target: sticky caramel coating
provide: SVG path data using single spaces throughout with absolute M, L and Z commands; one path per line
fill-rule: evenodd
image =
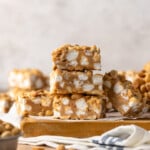
M 100 49 L 95 46 L 85 46 L 73 45 L 67 44 L 58 48 L 52 52 L 52 58 L 54 66 L 53 67 L 54 71 L 56 69 L 72 70 L 76 70 L 80 71 L 85 70 L 100 70 L 101 68 L 101 62 Z
M 53 95 L 49 95 L 51 94 L 47 91 L 43 90 L 39 90 L 37 91 L 33 91 L 24 93 L 21 95 L 19 95 L 16 103 L 17 110 L 19 115 L 24 116 L 30 115 L 45 116 L 51 116 L 53 114 L 52 109 Z
M 103 98 L 103 96 L 90 96 L 78 94 L 74 94 L 72 95 L 55 95 L 54 102 L 53 101 L 54 116 L 55 118 L 66 119 L 76 119 L 83 120 L 81 119 L 94 120 L 100 118 L 106 117 L 105 116 L 105 101 Z
M 114 107 L 124 116 L 132 117 L 140 115 L 143 110 L 144 104 L 143 99 L 142 101 L 142 96 L 139 90 L 134 88 L 131 82 L 126 80 L 124 76 L 119 75 L 117 71 L 113 70 L 105 74 L 104 79 L 104 88 L 111 100 Z
M 36 90 L 45 88 L 47 85 L 47 77 L 45 77 L 45 76 L 40 70 L 36 69 L 16 69 L 12 70 L 9 74 L 8 79 L 9 87 L 12 88 L 18 88 L 26 90 Z
M 20 133 L 20 129 L 17 128 L 11 124 L 7 122 L 5 122 L 1 120 L 0 121 L 0 138 L 6 138 L 12 136 L 19 135 Z
M 103 92 L 103 82 L 102 80 L 103 76 L 99 73 L 95 73 L 92 71 L 86 71 L 82 72 L 78 71 L 71 71 L 61 70 L 57 69 L 57 70 L 52 71 L 50 77 L 50 92 L 53 94 L 72 94 L 76 93 L 81 94 L 98 95 L 101 95 Z

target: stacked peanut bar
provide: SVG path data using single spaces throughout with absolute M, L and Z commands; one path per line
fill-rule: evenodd
M 69 45 L 65 45 L 53 51 L 52 55 L 53 65 L 54 63 L 53 69 L 50 75 L 50 93 L 54 95 L 53 108 L 53 114 L 55 118 L 66 119 L 96 119 L 101 118 L 105 116 L 105 103 L 103 99 L 103 81 L 102 83 L 103 76 L 99 72 L 101 68 L 100 63 L 100 50 L 96 46 L 88 47 L 90 46 Z

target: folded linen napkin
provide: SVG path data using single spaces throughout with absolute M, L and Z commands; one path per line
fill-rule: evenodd
M 150 132 L 149 132 L 142 128 L 135 125 L 129 125 L 125 126 L 120 126 L 113 129 L 105 133 L 100 136 L 96 136 L 88 138 L 76 138 L 57 136 L 40 136 L 36 137 L 24 138 L 23 137 L 19 138 L 19 143 L 23 144 L 38 145 L 46 145 L 55 148 L 59 145 L 57 144 L 62 144 L 66 145 L 66 148 L 73 148 L 83 150 L 87 149 L 94 150 L 112 149 L 121 150 L 127 150 L 134 149 L 139 150 L 137 149 L 143 150 L 141 149 L 146 150 L 150 149 Z
M 95 143 L 100 144 L 110 145 L 125 146 L 136 146 L 144 144 L 150 144 L 150 132 L 149 132 L 142 128 L 135 125 L 129 125 L 127 126 L 120 126 L 109 131 L 105 133 L 100 136 L 98 136 L 92 137 L 92 141 Z
M 21 144 L 38 145 L 45 145 L 55 148 L 60 144 L 64 144 L 67 149 L 70 148 L 78 149 L 82 150 L 94 148 L 99 147 L 97 144 L 91 142 L 90 138 L 83 139 L 79 138 L 66 137 L 60 136 L 37 136 L 39 137 L 34 137 L 26 138 L 20 137 L 19 139 L 19 143 Z

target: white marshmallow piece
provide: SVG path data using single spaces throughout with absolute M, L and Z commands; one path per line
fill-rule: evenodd
M 124 89 L 122 85 L 118 82 L 114 85 L 113 91 L 117 94 L 122 93 L 120 92 Z
M 42 80 L 40 78 L 36 80 L 35 83 L 36 88 L 39 89 L 43 87 L 44 86 Z
M 87 106 L 88 107 L 87 103 L 86 103 L 84 98 L 80 98 L 82 99 L 78 99 L 75 103 L 75 104 L 77 108 L 78 109 L 82 110 L 86 110 Z
M 86 66 L 89 64 L 87 57 L 83 56 L 82 56 L 80 61 L 81 65 Z
M 72 50 L 68 52 L 66 56 L 66 58 L 68 61 L 72 61 L 77 59 L 78 55 L 79 52 L 75 50 Z
M 126 112 L 130 109 L 129 106 L 125 105 L 122 105 L 122 108 L 124 112 Z
M 35 97 L 32 101 L 35 103 L 33 104 L 40 104 L 41 100 L 40 96 L 39 98 L 38 96 L 36 99 Z
M 90 84 L 84 84 L 83 86 L 83 90 L 86 91 L 90 91 L 94 89 L 94 85 Z
M 54 111 L 54 116 L 55 118 L 59 118 L 61 115 L 59 114 L 61 113 L 55 110 Z
M 83 73 L 80 73 L 78 76 L 79 80 L 81 80 L 86 81 L 88 78 L 88 76 Z
M 70 61 L 69 65 L 70 63 L 70 65 L 75 67 L 76 65 L 77 67 L 78 63 L 76 60 L 71 60 L 73 61 Z
M 74 84 L 76 88 L 80 88 L 82 83 L 81 81 L 75 79 L 73 82 L 73 84 Z
M 61 99 L 63 100 L 62 101 L 63 105 L 68 105 L 69 103 L 69 99 L 65 97 Z
M 102 81 L 102 76 L 101 76 L 97 74 L 98 75 L 94 75 L 92 78 L 94 84 L 97 85 L 101 84 L 102 86 L 103 79 Z

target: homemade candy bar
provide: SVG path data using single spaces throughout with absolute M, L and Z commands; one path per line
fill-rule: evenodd
M 105 116 L 105 102 L 103 98 L 104 97 L 98 96 L 90 96 L 78 94 L 75 94 L 71 95 L 55 95 L 54 98 L 53 106 L 54 116 L 55 118 L 66 119 L 90 119 L 88 120 L 102 118 Z
M 11 107 L 13 103 L 13 100 L 12 99 L 8 94 L 4 93 L 0 93 L 0 113 L 7 113 Z
M 101 95 L 103 92 L 102 86 L 103 86 L 102 80 L 103 76 L 102 75 L 98 73 L 94 73 L 93 71 L 86 71 L 82 72 L 78 71 L 70 71 L 55 69 L 57 70 L 52 71 L 50 75 L 51 80 L 50 81 L 50 92 L 53 94 L 67 94 L 78 93 L 94 95 Z
M 126 80 L 131 81 L 134 87 L 135 88 L 139 90 L 142 95 L 142 100 L 143 100 L 145 104 L 143 110 L 145 112 L 146 112 L 150 111 L 150 91 L 149 93 L 150 89 L 150 72 L 148 71 L 150 64 L 146 64 L 144 67 L 144 70 L 142 70 L 138 72 L 134 71 L 130 71 L 118 72 L 119 74 L 124 76 Z
M 53 114 L 52 111 L 52 107 L 53 97 L 48 91 L 38 90 L 40 91 L 35 91 L 27 92 L 21 95 L 21 93 L 18 97 L 16 104 L 17 110 L 19 115 L 22 116 L 30 115 L 45 116 L 49 116 Z
M 112 102 L 113 106 L 124 116 L 133 117 L 133 116 L 137 116 L 141 113 L 142 113 L 144 107 L 144 103 L 142 99 L 142 95 L 141 95 L 139 90 L 134 88 L 132 85 L 132 83 L 126 80 L 125 79 L 124 77 L 119 75 L 120 74 L 116 73 L 118 72 L 113 70 L 113 71 L 110 72 L 105 74 L 104 79 L 104 88 L 107 92 L 109 97 Z
M 46 85 L 47 87 L 47 83 L 46 78 L 41 71 L 40 71 L 36 69 L 15 69 L 9 73 L 8 82 L 9 82 L 9 86 L 12 88 L 19 88 L 23 89 L 34 90 L 38 89 L 45 88 Z
M 100 66 L 101 60 L 100 53 L 100 49 L 95 46 L 88 46 L 70 45 L 65 45 L 57 49 L 52 52 L 52 58 L 54 65 L 54 69 L 71 70 L 78 70 L 82 71 L 83 70 L 100 70 L 101 68 L 101 64 Z

